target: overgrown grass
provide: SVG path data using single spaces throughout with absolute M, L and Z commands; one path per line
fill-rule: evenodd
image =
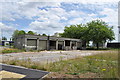
M 15 49 L 11 48 L 6 48 L 1 51 L 3 54 L 6 53 L 15 53 L 20 52 L 24 52 L 24 50 Z
M 118 77 L 118 62 L 117 53 L 101 53 L 103 54 L 91 55 L 93 56 L 88 56 L 81 58 L 74 59 L 70 60 L 63 61 L 52 63 L 48 71 L 59 72 L 63 73 L 62 72 L 69 74 L 67 73 L 74 74 L 81 74 L 89 72 L 96 73 L 97 75 L 97 77 L 110 78 L 114 78 Z
M 13 60 L 5 59 L 7 60 L 2 60 L 2 64 L 3 63 L 11 65 L 23 66 L 24 67 L 34 69 L 45 70 L 46 72 L 46 65 L 44 65 L 41 63 L 37 63 L 33 62 L 29 59 L 25 60 L 19 60 L 15 59 Z
M 5 63 L 13 65 L 23 66 L 28 68 L 37 69 L 53 72 L 58 72 L 63 74 L 78 75 L 84 74 L 89 72 L 91 73 L 95 73 L 98 78 L 118 78 L 118 57 L 117 59 L 118 53 L 116 52 L 111 52 L 107 53 L 103 53 L 90 56 L 86 56 L 86 57 L 79 58 L 68 60 L 61 60 L 61 61 L 48 64 L 44 64 L 44 65 L 38 62 L 38 63 L 33 62 L 32 63 L 30 59 L 26 60 L 11 60 L 3 61 L 3 63 Z

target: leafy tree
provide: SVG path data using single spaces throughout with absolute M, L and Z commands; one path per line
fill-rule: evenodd
M 19 34 L 19 30 L 15 30 L 12 35 L 12 39 L 15 39 L 13 38 Z
M 78 24 L 80 25 L 70 25 L 69 27 L 65 26 L 64 32 L 61 34 L 59 34 L 63 37 L 74 38 L 78 39 L 82 39 L 83 43 L 84 43 L 83 47 L 86 47 L 86 43 L 90 41 L 89 40 L 88 36 L 89 36 L 87 31 L 87 27 L 83 24 Z
M 107 41 L 108 40 L 114 40 L 114 34 L 112 30 L 112 28 L 108 27 L 108 24 L 101 20 L 94 20 L 90 22 L 85 25 L 82 24 L 78 25 L 70 25 L 69 27 L 65 26 L 64 32 L 60 35 L 63 37 L 74 38 L 81 39 L 82 40 L 84 44 L 83 47 L 86 47 L 86 43 L 89 43 L 89 41 L 93 41 L 93 43 L 95 43 L 97 47 L 97 50 L 99 48 L 99 44 Z
M 28 34 L 34 35 L 36 34 L 32 31 L 28 31 Z
M 40 36 L 42 34 L 37 34 Z
M 27 33 L 23 30 L 22 30 L 20 31 L 19 31 L 18 35 L 22 35 Z
M 87 24 L 88 28 L 88 32 L 87 30 L 89 37 L 89 38 L 92 42 L 93 40 L 93 43 L 95 43 L 97 47 L 98 50 L 99 48 L 99 44 L 107 41 L 107 40 L 111 40 L 110 41 L 115 39 L 114 36 L 114 31 L 113 33 L 112 28 L 109 27 L 108 24 L 101 20 L 94 20 L 88 23 Z
M 14 40 L 14 37 L 19 35 L 26 34 L 25 31 L 21 30 L 22 31 L 16 30 L 15 30 L 12 35 L 12 40 Z
M 78 35 L 80 29 L 82 28 L 80 24 L 79 28 L 75 25 L 70 25 L 69 27 L 65 26 L 64 33 L 60 35 L 62 35 L 62 37 L 75 38 L 80 39 L 80 35 Z
M 7 38 L 6 37 L 2 37 L 2 40 L 7 40 Z
M 43 36 L 47 36 L 44 32 L 42 35 Z

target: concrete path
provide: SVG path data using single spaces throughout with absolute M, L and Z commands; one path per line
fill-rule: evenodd
M 22 67 L 10 65 L 2 64 L 0 64 L 0 66 L 2 69 L 0 71 L 3 70 L 7 71 L 21 74 L 25 75 L 27 75 L 23 78 L 19 80 L 38 80 L 45 76 L 45 75 L 49 73 L 49 72 L 38 70 L 30 69 Z

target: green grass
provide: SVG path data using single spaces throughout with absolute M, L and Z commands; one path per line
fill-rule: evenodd
M 48 71 L 57 72 L 65 73 L 69 74 L 68 73 L 72 74 L 76 74 L 76 75 L 78 74 L 90 72 L 95 73 L 99 76 L 97 77 L 110 78 L 114 78 L 118 77 L 118 72 L 117 74 L 118 69 L 117 64 L 118 64 L 117 57 L 117 53 L 106 53 L 102 54 L 99 54 L 91 56 L 87 56 L 82 58 L 78 58 L 70 60 L 63 61 L 52 63 Z
M 4 49 L 0 52 L 4 54 L 5 53 L 15 53 L 20 52 L 24 52 L 25 50 L 16 49 L 12 48 L 6 48 Z
M 118 53 L 113 51 L 112 53 L 112 51 L 108 53 L 103 53 L 90 56 L 83 57 L 74 59 L 66 60 L 61 60 L 58 62 L 56 62 L 48 64 L 44 64 L 44 65 L 38 62 L 38 63 L 31 62 L 31 60 L 30 59 L 26 60 L 13 60 L 3 61 L 3 63 L 7 63 L 8 64 L 22 66 L 34 69 L 38 69 L 52 72 L 56 72 L 64 74 L 77 75 L 79 75 L 84 74 L 89 72 L 91 73 L 95 73 L 98 78 L 100 77 L 101 78 L 118 78 Z

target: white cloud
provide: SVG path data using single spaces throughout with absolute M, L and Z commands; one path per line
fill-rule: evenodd
M 35 22 L 31 22 L 30 26 L 29 24 L 30 28 L 26 30 L 32 30 L 42 34 L 42 33 L 51 34 L 52 34 L 59 31 L 63 31 L 63 24 L 58 22 L 52 21 L 41 22 L 39 21 L 33 21 Z
M 17 28 L 15 28 L 11 26 L 6 25 L 0 22 L 0 31 L 1 29 L 0 33 L 1 35 L 0 36 L 4 36 L 8 38 L 9 39 L 13 33 L 13 31 Z
M 93 4 L 96 3 L 107 3 L 105 2 L 109 3 L 107 2 L 112 3 L 119 2 L 119 0 L 96 0 L 98 1 L 94 0 L 22 0 L 19 2 L 77 2 L 78 4 L 78 2 L 86 4 L 89 3 Z M 15 1 L 11 0 L 1 0 L 1 2 L 18 2 L 20 0 L 13 0 Z
M 78 24 L 82 23 L 83 19 L 81 18 L 77 18 L 70 20 L 68 23 L 71 25 Z
M 0 19 L 10 21 L 15 21 L 15 19 L 27 18 L 28 19 L 34 19 L 32 18 L 38 16 L 40 12 L 39 11 L 40 9 L 38 8 L 46 7 L 50 7 L 48 6 L 53 7 L 59 7 L 60 5 L 60 3 L 56 3 L 54 2 L 55 3 L 47 2 L 48 3 L 44 2 L 38 2 L 40 3 L 36 2 L 8 2 L 4 3 L 0 3 L 1 5 L 0 10 L 1 8 L 0 13 L 1 14 L 3 15 L 1 17 L 0 15 Z
M 117 25 L 118 23 L 118 9 L 116 9 L 104 8 L 103 11 L 100 12 L 100 15 L 107 16 L 102 18 L 102 19 L 107 22 L 114 24 L 112 25 Z
M 114 34 L 115 32 L 116 42 L 118 39 L 118 9 L 104 8 L 103 11 L 100 12 L 100 15 L 105 15 L 106 17 L 101 18 L 102 20 L 106 22 L 111 26 L 113 26 Z
M 69 17 L 74 17 L 85 16 L 86 14 L 84 12 L 80 11 L 73 10 L 69 12 L 68 13 Z

